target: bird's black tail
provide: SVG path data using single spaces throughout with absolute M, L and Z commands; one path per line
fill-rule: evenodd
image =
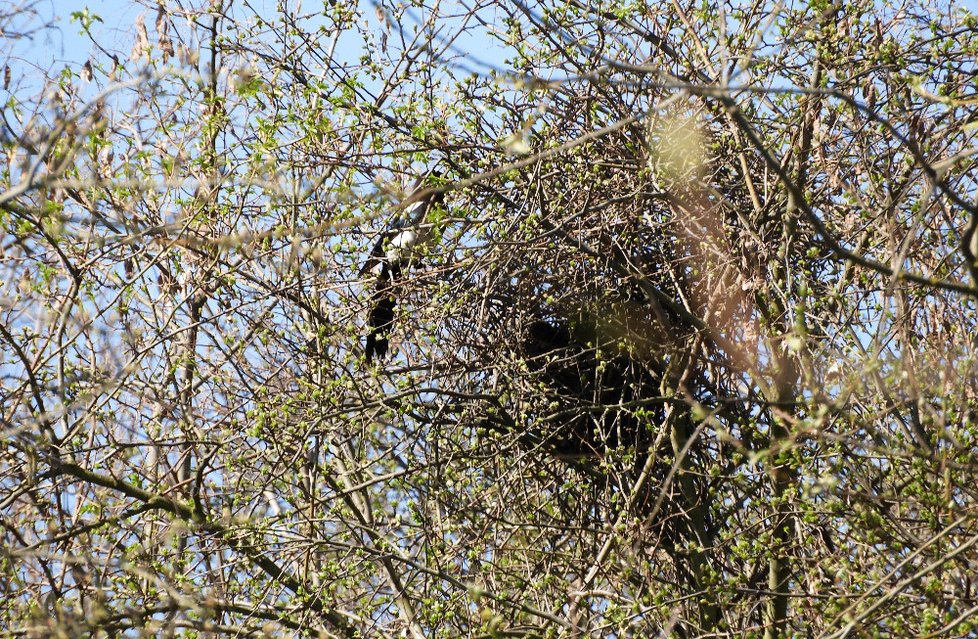
M 365 345 L 365 355 L 367 362 L 372 362 L 375 357 L 382 359 L 386 356 L 389 345 L 389 336 L 393 326 L 395 310 L 394 285 L 400 270 L 399 266 L 391 266 L 385 265 L 378 279 L 376 288 L 371 297 L 371 305 L 367 320 L 368 332 Z

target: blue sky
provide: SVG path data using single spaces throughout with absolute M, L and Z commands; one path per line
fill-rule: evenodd
M 102 22 L 94 24 L 93 31 L 99 43 L 106 49 L 127 57 L 133 45 L 137 18 L 142 15 L 151 33 L 156 14 L 156 8 L 146 6 L 136 0 L 105 0 L 95 3 L 49 1 L 34 6 L 35 14 L 28 20 L 33 25 L 51 21 L 52 28 L 36 32 L 32 38 L 10 41 L 0 46 L 0 52 L 11 55 L 13 67 L 24 64 L 55 72 L 66 66 L 77 68 L 98 52 L 90 38 L 80 33 L 80 24 L 70 18 L 72 12 L 88 10 L 101 18 Z M 470 31 L 454 44 L 465 51 L 472 61 L 478 60 L 501 66 L 507 53 L 496 41 L 474 35 Z M 280 2 L 276 0 L 237 0 L 233 3 L 234 11 L 243 15 L 276 15 Z M 978 0 L 965 0 L 949 5 L 969 8 L 972 12 L 978 12 Z M 336 51 L 339 58 L 354 58 L 360 51 L 352 49 Z M 372 7 L 367 7 L 363 14 L 368 19 L 377 22 Z M 304 14 L 314 14 L 313 3 L 303 3 Z M 465 12 L 466 1 L 462 0 L 458 5 L 458 13 Z M 473 71 L 488 72 L 485 68 L 473 63 Z M 14 30 L 28 21 L 14 21 Z M 443 11 L 452 7 L 444 2 L 440 5 Z
M 29 21 L 36 25 L 48 20 L 53 28 L 36 32 L 33 37 L 6 44 L 0 50 L 11 51 L 14 62 L 33 64 L 42 69 L 59 69 L 65 66 L 78 67 L 98 52 L 91 39 L 82 33 L 79 21 L 72 19 L 71 13 L 87 10 L 102 19 L 91 28 L 94 36 L 104 49 L 127 56 L 132 49 L 137 19 L 142 15 L 151 34 L 156 16 L 156 9 L 145 6 L 134 0 L 106 0 L 98 3 L 82 3 L 46 4 L 36 8 L 36 15 Z M 454 43 L 475 58 L 493 64 L 502 64 L 504 53 L 495 42 L 485 39 L 475 39 L 469 36 L 461 38 Z M 277 14 L 279 2 L 272 0 L 249 0 L 234 3 L 235 12 L 241 15 L 256 15 L 273 16 Z M 359 50 L 337 51 L 338 58 L 355 57 L 360 51 Z M 374 10 L 368 7 L 362 15 L 376 24 Z M 307 6 L 303 14 L 314 15 Z M 466 10 L 459 5 L 459 11 Z

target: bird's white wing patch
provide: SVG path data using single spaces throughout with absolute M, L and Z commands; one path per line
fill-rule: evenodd
M 393 264 L 407 259 L 418 241 L 418 233 L 413 229 L 406 229 L 396 234 L 390 241 L 386 253 L 386 257 L 389 263 Z
M 417 242 L 417 232 L 413 229 L 407 229 L 400 232 L 392 238 L 390 245 L 395 248 L 409 248 Z
M 405 208 L 403 213 L 404 217 L 410 220 L 413 220 L 413 215 L 417 212 L 418 208 L 424 205 L 424 200 L 420 200 L 410 204 Z

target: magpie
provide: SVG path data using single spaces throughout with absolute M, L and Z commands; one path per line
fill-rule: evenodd
M 444 192 L 432 192 L 422 195 L 431 178 L 440 178 L 442 174 L 434 169 L 429 175 L 418 179 L 407 199 L 411 203 L 406 206 L 401 214 L 397 216 L 375 244 L 360 272 L 361 276 L 369 272 L 376 278 L 367 319 L 368 332 L 365 347 L 365 356 L 368 363 L 373 361 L 375 356 L 382 359 L 386 356 L 389 344 L 389 335 L 393 327 L 396 302 L 394 295 L 394 288 L 404 269 L 414 265 L 431 240 L 432 226 L 424 222 L 430 209 L 444 205 Z

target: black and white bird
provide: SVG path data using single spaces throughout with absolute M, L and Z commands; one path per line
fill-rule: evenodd
M 367 320 L 368 333 L 366 338 L 365 353 L 367 362 L 372 362 L 374 357 L 385 358 L 388 349 L 390 333 L 393 327 L 396 303 L 394 290 L 403 270 L 414 265 L 429 247 L 433 233 L 433 225 L 425 221 L 432 208 L 444 205 L 444 193 L 434 190 L 422 195 L 427 188 L 431 188 L 431 179 L 441 178 L 441 172 L 434 170 L 417 181 L 407 199 L 409 203 L 377 241 L 360 272 L 361 276 L 370 272 L 376 279 Z

